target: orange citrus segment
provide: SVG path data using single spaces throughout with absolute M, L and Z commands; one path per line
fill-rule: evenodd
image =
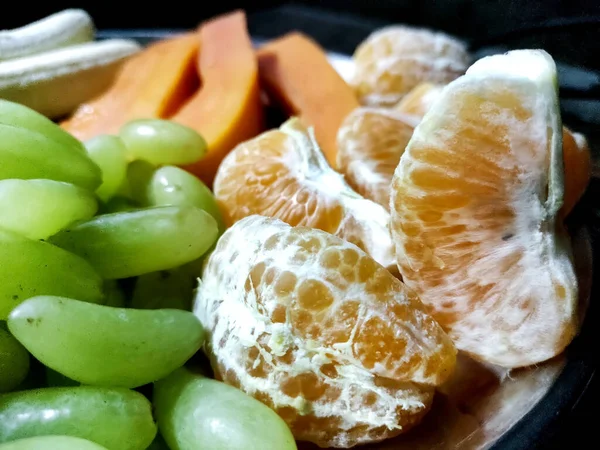
M 482 59 L 474 64 L 465 76 L 448 85 L 415 131 L 394 175 L 391 197 L 392 230 L 400 270 L 407 285 L 415 290 L 439 322 L 449 333 L 458 348 L 481 360 L 509 368 L 530 365 L 549 359 L 562 351 L 576 333 L 577 283 L 570 255 L 570 245 L 561 230 L 557 216 L 563 198 L 561 129 L 556 88 L 556 69 L 550 55 L 541 51 L 517 51 Z
M 357 245 L 368 253 L 378 262 L 391 270 L 395 270 L 395 261 L 389 228 L 389 214 L 383 207 L 362 197 L 352 190 L 342 177 L 329 166 L 312 135 L 295 117 L 285 123 L 281 128 L 269 131 L 236 147 L 223 161 L 218 170 L 214 185 L 214 192 L 229 224 L 252 214 L 276 217 L 293 226 L 300 225 L 320 229 L 336 235 Z
M 404 114 L 413 116 L 418 120 L 422 119 L 425 114 L 439 96 L 444 86 L 440 84 L 435 84 L 427 82 L 422 82 L 412 89 L 395 105 L 394 109 Z
M 412 135 L 414 128 L 418 122 L 413 116 L 407 116 L 390 109 L 361 107 L 353 111 L 343 122 L 338 134 L 337 166 L 348 182 L 356 191 L 365 197 L 389 209 L 389 195 L 391 182 L 394 171 L 398 164 L 402 154 Z
M 565 189 L 564 200 L 561 212 L 561 217 L 566 217 L 581 198 L 588 186 L 591 176 L 591 154 L 585 136 L 579 133 L 575 133 L 563 126 L 563 143 L 565 179 Z
M 286 420 L 298 440 L 312 441 L 322 446 L 349 447 L 358 444 L 378 441 L 405 431 L 418 422 L 430 406 L 434 388 L 448 378 L 455 366 L 456 352 L 449 338 L 427 313 L 419 300 L 397 279 L 356 246 L 322 231 L 304 227 L 293 228 L 279 220 L 253 215 L 239 221 L 225 232 L 207 261 L 194 304 L 194 310 L 209 333 L 207 350 L 217 377 L 241 389 L 270 406 Z
M 436 33 L 429 30 L 402 26 L 389 26 L 376 31 L 358 46 L 354 54 L 355 72 L 352 82 L 356 93 L 362 103 L 372 106 L 394 106 L 413 88 L 421 82 L 439 83 L 443 84 L 451 81 L 463 74 L 467 67 L 470 57 L 463 43 L 454 38 L 442 33 Z

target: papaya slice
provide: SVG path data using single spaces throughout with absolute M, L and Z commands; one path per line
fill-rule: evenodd
M 201 161 L 183 168 L 200 177 L 207 185 L 211 186 L 218 167 L 224 157 L 238 144 L 259 134 L 263 129 L 264 120 L 258 80 L 258 66 L 256 56 L 248 32 L 245 12 L 239 10 L 215 18 L 202 24 L 199 30 L 202 47 L 199 58 L 200 90 L 174 115 L 169 119 L 197 130 L 207 141 L 207 153 Z
M 152 44 L 125 63 L 111 86 L 98 97 L 79 106 L 70 118 L 61 123 L 62 127 L 81 140 L 84 141 L 100 134 L 116 134 L 121 126 L 131 120 L 143 118 L 166 118 L 179 108 L 184 101 L 192 95 L 199 85 L 196 64 L 200 41 L 198 33 L 186 33 L 175 37 L 162 40 Z
M 335 168 L 337 148 L 337 135 L 339 127 L 348 114 L 360 105 L 352 89 L 341 77 L 329 62 L 323 49 L 311 39 L 301 33 L 292 32 L 261 47 L 258 52 L 259 74 L 261 84 L 270 96 L 285 109 L 289 115 L 298 116 L 305 126 L 314 128 L 316 139 L 331 166 Z

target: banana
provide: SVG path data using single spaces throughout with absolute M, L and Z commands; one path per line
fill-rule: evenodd
M 0 124 L 12 126 L 39 133 L 54 141 L 59 144 L 72 149 L 81 153 L 86 153 L 85 146 L 80 141 L 51 120 L 35 111 L 27 107 L 20 104 L 0 99 Z
M 86 12 L 80 9 L 67 9 L 17 29 L 0 31 L 0 61 L 31 55 L 59 48 L 94 40 L 95 30 L 92 19 Z
M 140 45 L 133 40 L 117 39 L 111 39 L 102 41 L 92 42 L 71 46 L 34 55 L 0 62 L 0 98 L 24 105 L 52 119 L 60 118 L 71 112 L 80 104 L 98 95 L 107 88 L 124 60 L 140 50 Z

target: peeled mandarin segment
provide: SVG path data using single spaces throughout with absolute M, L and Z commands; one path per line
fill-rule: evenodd
M 481 59 L 465 75 L 449 85 L 416 129 L 394 175 L 391 197 L 392 230 L 400 270 L 407 285 L 416 291 L 436 319 L 449 333 L 457 347 L 479 360 L 509 368 L 535 364 L 559 354 L 572 339 L 576 331 L 577 282 L 571 259 L 571 249 L 556 217 L 563 198 L 561 128 L 557 94 L 556 69 L 551 57 L 546 52 L 526 50 Z
M 418 119 L 422 119 L 426 112 L 430 109 L 434 102 L 439 96 L 444 86 L 440 84 L 435 84 L 427 82 L 424 82 L 419 84 L 408 92 L 398 103 L 394 108 L 396 110 L 401 113 L 413 116 Z
M 325 232 L 304 227 L 293 228 L 279 220 L 253 215 L 238 222 L 226 231 L 207 261 L 194 304 L 194 310 L 210 335 L 207 350 L 218 378 L 241 389 L 274 409 L 289 425 L 296 439 L 310 441 L 322 446 L 346 448 L 358 444 L 378 441 L 402 433 L 418 422 L 430 406 L 434 388 L 445 380 L 454 368 L 456 352 L 451 342 L 436 322 L 425 313 L 423 305 L 402 283 L 356 246 Z
M 418 122 L 414 117 L 404 115 L 389 109 L 360 107 L 354 110 L 343 122 L 338 134 L 338 140 L 337 167 L 351 186 L 361 195 L 389 209 L 389 193 L 392 177 L 406 146 L 411 138 L 414 128 Z
M 458 40 L 445 34 L 428 30 L 403 26 L 390 26 L 381 29 L 370 35 L 355 51 L 354 58 L 356 68 L 352 84 L 361 103 L 373 106 L 393 106 L 413 88 L 421 82 L 448 83 L 464 73 L 469 63 L 470 57 L 464 44 Z
M 359 105 L 351 87 L 344 81 L 329 62 L 323 49 L 305 35 L 296 32 L 291 33 L 260 48 L 258 52 L 259 70 L 261 81 L 267 91 L 279 101 L 290 115 L 299 116 L 307 126 L 314 126 L 316 138 L 330 165 L 335 168 L 337 151 L 336 140 L 339 127 L 346 116 Z
M 209 21 L 202 25 L 199 32 L 203 44 L 199 59 L 199 69 L 201 80 L 201 88 L 171 119 L 196 130 L 205 138 L 207 145 L 207 155 L 196 164 L 189 165 L 185 168 L 200 177 L 206 184 L 211 185 L 218 167 L 225 155 L 239 143 L 257 135 L 263 128 L 263 114 L 258 81 L 258 70 L 256 56 L 247 29 L 245 13 L 240 10 Z
M 69 119 L 61 123 L 62 127 L 81 140 L 87 140 L 101 134 L 117 134 L 121 126 L 133 119 L 164 118 L 173 113 L 192 93 L 198 85 L 198 79 L 195 67 L 195 61 L 200 41 L 197 33 L 188 33 L 152 44 L 124 64 L 111 87 L 97 98 L 80 106 Z
M 225 158 L 219 168 L 214 185 L 214 192 L 229 224 L 233 223 L 251 214 L 259 214 L 280 219 L 293 226 L 300 225 L 320 229 L 343 238 L 357 245 L 390 270 L 396 270 L 392 243 L 388 227 L 389 214 L 382 206 L 360 196 L 344 181 L 343 177 L 329 166 L 311 134 L 297 119 L 291 119 L 280 128 L 265 133 L 240 145 Z
M 585 136 L 579 133 L 575 133 L 563 126 L 563 155 L 565 175 L 565 185 L 564 200 L 560 215 L 565 218 L 581 198 L 588 186 L 591 176 L 591 154 Z

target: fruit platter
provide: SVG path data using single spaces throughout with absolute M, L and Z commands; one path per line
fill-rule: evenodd
M 281 450 L 355 447 L 374 450 L 463 450 L 497 448 L 515 426 L 534 426 L 535 410 L 571 368 L 569 354 L 585 326 L 592 283 L 592 240 L 586 223 L 577 214 L 592 177 L 591 141 L 561 118 L 557 62 L 546 50 L 526 48 L 475 58 L 462 40 L 435 30 L 395 24 L 375 30 L 349 55 L 333 54 L 305 33 L 294 31 L 264 41 L 250 35 L 245 11 L 237 10 L 201 22 L 197 28 L 155 35 L 151 41 L 97 33 L 92 17 L 83 10 L 68 9 L 17 29 L 0 31 L 0 450 Z

